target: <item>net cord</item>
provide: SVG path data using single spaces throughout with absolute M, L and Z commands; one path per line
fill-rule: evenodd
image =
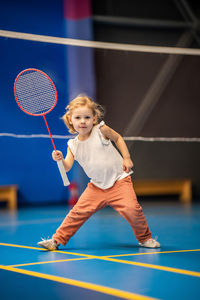
M 171 47 L 150 46 L 142 45 L 126 44 L 106 42 L 102 42 L 85 40 L 66 38 L 50 36 L 45 35 L 41 35 L 12 31 L 4 30 L 0 30 L 0 37 L 10 38 L 40 42 L 68 45 L 69 46 L 74 46 L 94 48 L 98 49 L 117 50 L 121 50 L 135 52 L 146 52 L 151 53 L 170 54 L 193 55 L 200 56 L 200 49 L 187 48 Z
M 192 138 L 186 137 L 137 137 L 131 136 L 133 137 L 123 137 L 125 141 L 130 142 L 128 141 L 133 141 L 152 142 L 200 142 L 200 138 L 198 137 L 190 137 Z M 7 137 L 19 139 L 24 139 L 43 138 L 50 138 L 50 136 L 45 134 L 30 134 L 32 135 L 24 134 L 4 133 L 0 133 L 0 137 Z M 77 135 L 51 135 L 53 139 L 68 139 L 73 138 Z

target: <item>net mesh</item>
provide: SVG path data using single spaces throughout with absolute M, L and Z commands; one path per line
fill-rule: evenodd
M 38 66 L 48 74 L 53 74 L 53 80 L 58 88 L 60 96 L 57 107 L 60 111 L 59 118 L 63 113 L 68 102 L 81 93 L 86 93 L 106 108 L 105 122 L 119 132 L 125 139 L 134 141 L 138 139 L 153 142 L 160 138 L 164 141 L 190 141 L 198 141 L 200 137 L 199 124 L 199 110 L 200 88 L 199 82 L 200 74 L 200 49 L 192 48 L 192 36 L 187 32 L 174 42 L 177 47 L 165 47 L 99 42 L 55 37 L 0 30 L 0 42 L 4 60 L 2 64 L 6 66 L 12 61 L 17 61 L 12 73 L 16 75 L 19 71 L 19 62 L 23 61 L 22 56 L 26 56 L 26 64 Z M 43 74 L 32 71 L 23 74 L 17 81 L 16 93 L 19 104 L 25 111 L 35 115 L 46 114 L 55 103 L 55 91 L 49 80 Z M 90 54 L 93 66 L 89 65 L 87 59 Z M 3 82 L 10 80 L 7 71 Z M 15 48 L 15 53 L 8 50 Z M 60 130 L 56 133 L 60 135 Z
M 187 34 L 182 37 L 179 42 L 174 41 L 173 45 L 179 45 L 179 47 L 167 47 L 145 46 L 96 42 L 92 41 L 76 40 L 46 36 L 32 35 L 21 33 L 0 31 L 1 65 L 5 72 L 1 79 L 2 86 L 4 91 L 1 95 L 3 102 L 2 115 L 12 110 L 14 120 L 18 118 L 18 112 L 15 112 L 16 106 L 9 100 L 13 98 L 13 76 L 21 71 L 24 66 L 35 66 L 50 75 L 58 88 L 59 96 L 58 104 L 49 116 L 48 121 L 59 149 L 63 147 L 63 154 L 66 150 L 66 143 L 65 139 L 72 138 L 68 133 L 63 123 L 60 119 L 68 102 L 81 93 L 86 93 L 106 108 L 105 123 L 121 134 L 124 138 L 128 147 L 135 166 L 134 179 L 190 178 L 194 186 L 194 193 L 200 194 L 200 177 L 199 173 L 200 131 L 199 120 L 200 100 L 200 49 L 193 49 L 191 36 Z M 35 114 L 46 113 L 55 103 L 55 92 L 47 78 L 43 75 L 31 72 L 19 77 L 17 95 L 20 104 L 25 110 Z M 9 118 L 5 118 L 0 134 L 1 141 L 18 144 L 18 140 L 26 143 L 43 145 L 48 137 L 45 130 L 34 117 L 30 122 L 36 122 L 30 127 L 20 114 L 19 121 L 11 125 Z M 92 78 L 88 74 L 93 72 L 95 94 L 91 93 Z M 86 59 L 87 55 L 92 55 L 93 70 Z M 5 88 L 10 81 L 9 94 Z M 34 76 L 37 76 L 35 86 L 33 87 Z
M 22 72 L 20 76 L 17 78 L 15 88 L 16 95 L 17 101 L 20 107 L 27 113 L 35 115 L 42 115 L 46 114 L 55 106 L 56 102 L 56 92 L 55 88 L 48 77 L 44 74 L 36 70 L 27 70 Z

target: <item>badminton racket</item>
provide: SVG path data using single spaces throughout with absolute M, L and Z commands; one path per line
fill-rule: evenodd
M 14 85 L 14 93 L 16 101 L 21 110 L 26 113 L 33 116 L 42 116 L 45 122 L 54 150 L 56 151 L 56 149 L 48 124 L 45 115 L 52 111 L 55 106 L 57 102 L 57 91 L 55 86 L 53 82 L 48 75 L 40 70 L 34 68 L 30 68 L 24 70 L 19 73 L 15 80 Z M 59 160 L 57 163 L 64 185 L 66 186 L 70 184 L 66 174 L 62 160 Z

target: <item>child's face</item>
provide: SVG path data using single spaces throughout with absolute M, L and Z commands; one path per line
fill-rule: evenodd
M 81 106 L 72 110 L 71 121 L 75 130 L 79 133 L 80 136 L 88 137 L 92 129 L 92 128 L 96 122 L 97 118 L 98 117 L 94 116 L 92 110 L 87 106 Z

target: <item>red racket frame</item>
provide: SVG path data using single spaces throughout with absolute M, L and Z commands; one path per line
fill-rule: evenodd
M 29 68 L 20 72 L 16 78 L 14 84 L 14 93 L 16 101 L 21 110 L 27 114 L 34 116 L 43 116 L 49 135 L 51 139 L 52 144 L 55 151 L 57 151 L 51 134 L 47 121 L 45 115 L 53 110 L 57 102 L 57 91 L 55 86 L 53 82 L 47 74 L 42 71 L 35 68 Z M 20 76 L 27 71 L 32 71 L 39 72 L 42 74 L 49 80 L 53 87 L 55 92 L 55 100 L 53 106 L 47 111 L 43 113 L 38 114 L 34 114 L 27 111 L 21 106 L 17 98 L 16 87 L 17 82 Z M 65 186 L 68 186 L 70 183 L 66 174 L 66 173 L 62 160 L 58 160 L 57 163 L 62 179 Z
M 16 101 L 21 110 L 30 115 L 35 116 L 41 116 L 45 115 L 53 110 L 53 109 L 57 103 L 57 91 L 55 86 L 53 82 L 49 76 L 45 73 L 42 71 L 35 68 L 29 68 L 27 69 L 26 69 L 20 72 L 17 76 L 15 80 L 14 87 L 14 93 Z M 46 112 L 38 114 L 34 114 L 27 111 L 22 107 L 18 101 L 16 93 L 16 85 L 19 78 L 23 73 L 27 72 L 28 71 L 35 71 L 40 73 L 44 75 L 51 83 L 54 89 L 55 93 L 55 101 L 53 106 Z
M 49 76 L 47 74 L 40 70 L 35 68 L 29 68 L 20 72 L 17 76 L 14 83 L 14 91 L 15 99 L 17 103 L 21 110 L 27 114 L 34 116 L 43 116 L 48 132 L 51 139 L 51 141 L 55 151 L 56 151 L 56 148 L 50 131 L 45 115 L 52 111 L 56 105 L 57 103 L 57 91 L 55 86 L 53 82 Z M 51 83 L 54 89 L 55 93 L 55 101 L 53 106 L 46 112 L 38 114 L 34 114 L 27 111 L 21 106 L 17 98 L 16 89 L 16 85 L 19 78 L 23 73 L 27 72 L 28 71 L 35 71 L 40 73 L 44 75 Z

